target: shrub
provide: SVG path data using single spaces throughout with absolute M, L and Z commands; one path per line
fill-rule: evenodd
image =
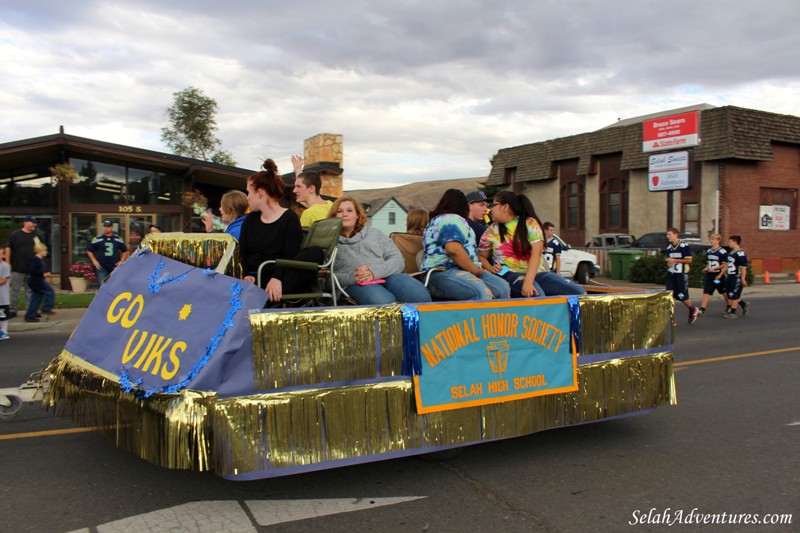
M 704 270 L 707 265 L 707 260 L 705 252 L 699 252 L 694 254 L 689 275 L 689 287 L 694 288 L 702 288 L 704 284 L 705 274 Z
M 630 281 L 637 283 L 647 283 L 662 284 L 664 283 L 667 270 L 666 263 L 663 255 L 659 254 L 654 256 L 648 255 L 641 256 L 636 262 L 631 265 L 629 277 Z

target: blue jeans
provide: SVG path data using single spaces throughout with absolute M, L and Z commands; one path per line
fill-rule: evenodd
M 548 296 L 573 295 L 583 295 L 587 293 L 582 287 L 572 282 L 553 272 L 540 272 L 536 274 L 536 281 L 544 291 L 544 294 Z
M 48 312 L 52 310 L 54 305 L 54 299 L 55 293 L 53 288 L 49 284 L 45 284 L 45 287 L 41 289 L 32 289 L 31 298 L 25 315 L 25 319 L 32 319 L 36 318 L 40 305 L 44 299 L 43 312 Z
M 110 275 L 111 271 L 105 269 L 101 267 L 102 268 L 96 269 L 96 275 L 98 286 L 98 287 L 102 285 L 107 277 Z
M 384 284 L 362 285 L 352 285 L 345 288 L 346 292 L 361 305 L 383 305 L 397 302 L 414 303 L 431 302 L 431 297 L 427 289 L 422 282 L 406 274 L 398 273 L 387 277 Z
M 526 297 L 522 293 L 522 287 L 525 275 L 522 273 L 511 271 L 507 271 L 502 277 L 508 282 L 510 289 L 511 298 L 522 298 Z M 538 282 L 538 274 L 534 282 L 534 286 L 538 294 L 536 297 L 546 296 L 546 293 Z
M 431 275 L 429 283 L 429 290 L 433 296 L 453 300 L 478 300 L 505 299 L 510 297 L 510 289 L 508 283 L 502 278 L 485 270 L 480 278 L 459 268 L 452 268 L 444 271 L 434 271 Z
M 24 296 L 25 294 L 24 302 L 29 303 L 31 299 L 31 290 L 27 283 L 28 277 L 27 273 L 12 272 L 9 282 L 10 290 L 10 299 L 9 308 L 10 312 L 16 314 L 18 310 L 17 307 L 19 298 L 20 288 L 24 289 Z

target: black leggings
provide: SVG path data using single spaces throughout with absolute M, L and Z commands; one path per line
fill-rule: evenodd
M 283 294 L 293 294 L 309 292 L 309 289 L 316 278 L 317 274 L 317 270 L 307 270 L 283 267 L 274 270 L 262 278 L 261 282 L 262 284 L 261 289 L 265 288 L 268 281 L 274 277 L 281 281 Z M 312 246 L 300 250 L 293 260 L 315 263 L 319 264 L 323 262 L 325 257 L 324 251 L 319 246 Z

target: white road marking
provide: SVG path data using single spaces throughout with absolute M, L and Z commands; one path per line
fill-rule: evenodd
M 413 496 L 411 497 L 362 498 L 348 498 L 313 500 L 283 500 L 249 501 L 245 502 L 259 525 L 264 526 L 348 512 L 364 510 L 377 507 L 397 504 L 424 498 L 426 496 Z
M 169 530 L 202 533 L 240 533 L 255 532 L 256 528 L 240 503 L 236 501 L 200 501 L 180 505 L 111 522 L 97 526 L 98 533 L 156 533 Z M 411 496 L 407 497 L 322 499 L 318 500 L 280 500 L 246 501 L 245 503 L 260 527 L 301 520 L 398 504 L 425 498 L 427 496 Z M 88 527 L 70 533 L 89 533 Z
M 238 501 L 201 501 L 184 504 L 161 510 L 143 514 L 104 524 L 97 527 L 98 533 L 151 533 L 167 531 L 181 531 L 201 533 L 244 533 L 257 531 L 251 520 Z
M 800 421 L 795 421 L 797 422 L 793 422 L 786 425 L 788 426 L 800 426 Z

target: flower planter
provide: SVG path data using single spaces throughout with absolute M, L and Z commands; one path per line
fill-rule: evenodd
M 76 294 L 81 294 L 86 292 L 87 284 L 87 279 L 80 277 L 69 277 L 70 284 L 72 289 L 72 292 Z

